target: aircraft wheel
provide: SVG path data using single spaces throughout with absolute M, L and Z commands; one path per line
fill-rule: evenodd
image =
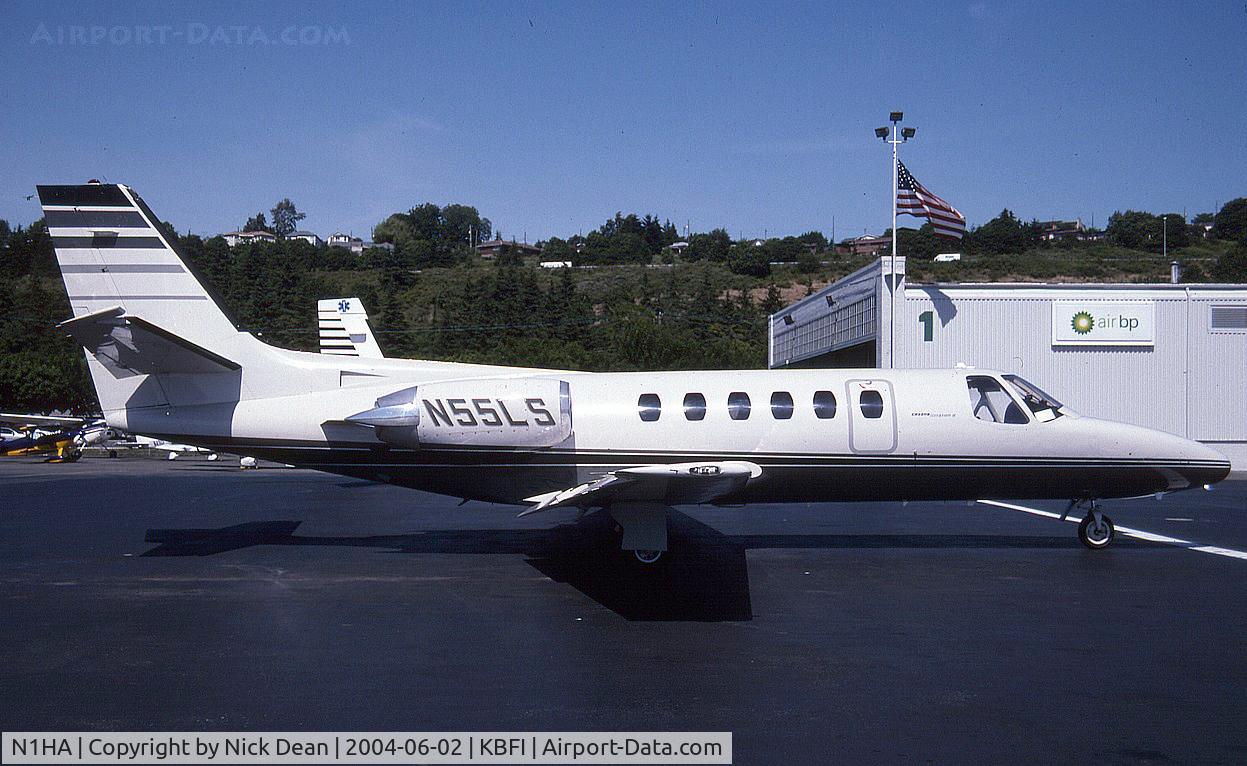
M 662 558 L 665 552 L 655 550 L 634 550 L 633 555 L 638 562 L 645 565 L 650 565 L 657 564 Z
M 671 557 L 666 550 L 621 550 L 620 552 L 623 556 L 623 564 L 629 569 L 646 573 L 663 569 Z
M 1102 513 L 1094 512 L 1086 516 L 1078 525 L 1078 533 L 1080 541 L 1088 548 L 1095 550 L 1106 548 L 1111 544 L 1115 536 L 1115 528 L 1110 518 Z

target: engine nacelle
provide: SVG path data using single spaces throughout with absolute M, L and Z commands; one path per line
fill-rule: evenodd
M 560 444 L 572 435 L 571 403 L 568 382 L 542 378 L 513 378 L 509 379 L 473 379 L 433 382 L 402 390 L 378 399 L 375 408 L 346 418 L 348 422 L 374 426 L 379 439 L 389 444 L 411 447 L 423 445 L 486 446 L 518 448 L 545 448 Z

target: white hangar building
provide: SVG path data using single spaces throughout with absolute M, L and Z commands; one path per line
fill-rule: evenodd
M 1080 413 L 1161 429 L 1207 443 L 1230 457 L 1235 470 L 1247 470 L 1247 285 L 1187 284 L 906 283 L 904 257 L 896 258 L 897 299 L 892 307 L 888 288 L 890 259 L 884 257 L 771 316 L 769 327 L 769 367 L 874 367 L 944 368 L 964 365 L 1020 374 Z

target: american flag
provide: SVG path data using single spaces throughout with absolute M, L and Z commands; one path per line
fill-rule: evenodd
M 937 235 L 960 240 L 965 232 L 965 217 L 947 202 L 929 191 L 916 180 L 904 165 L 898 161 L 897 213 L 928 219 Z

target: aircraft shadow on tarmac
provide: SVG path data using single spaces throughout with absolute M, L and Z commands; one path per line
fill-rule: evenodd
M 745 621 L 753 619 L 746 555 L 748 549 L 817 549 L 1066 548 L 1080 546 L 1072 536 L 869 534 L 730 535 L 721 532 L 680 512 L 670 513 L 671 560 L 649 571 L 632 566 L 618 549 L 609 514 L 595 513 L 576 523 L 545 529 L 439 530 L 396 535 L 356 536 L 306 536 L 294 534 L 301 521 L 263 521 L 213 529 L 148 529 L 145 541 L 159 544 L 143 556 L 207 556 L 258 545 L 371 547 L 411 554 L 512 554 L 524 556 L 528 564 L 555 581 L 567 584 L 626 619 L 644 621 Z M 1120 541 L 1128 545 L 1144 544 L 1138 541 Z

